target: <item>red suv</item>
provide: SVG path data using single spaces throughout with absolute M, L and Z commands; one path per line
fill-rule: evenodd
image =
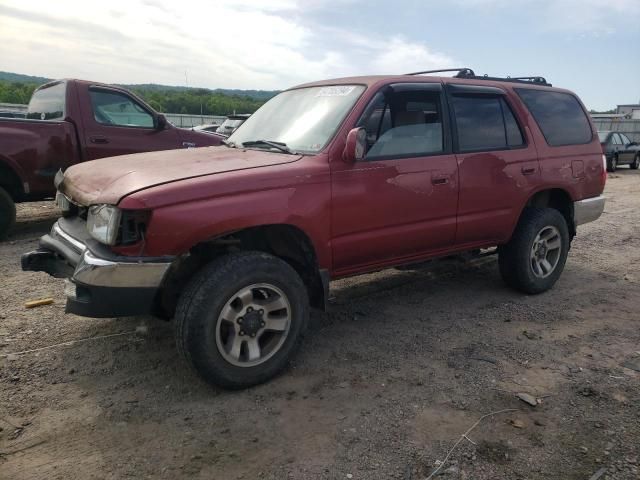
M 66 213 L 41 240 L 39 249 L 22 256 L 23 268 L 66 278 L 67 312 L 93 317 L 108 317 L 150 313 L 174 318 L 178 350 L 205 380 L 229 388 L 241 388 L 268 380 L 286 365 L 306 327 L 310 307 L 326 308 L 330 280 L 432 258 L 496 247 L 501 273 L 507 285 L 530 295 L 549 290 L 561 275 L 577 226 L 598 219 L 604 208 L 605 163 L 598 137 L 581 101 L 571 92 L 553 87 L 540 77 L 516 79 L 481 77 L 463 68 L 453 77 L 436 77 L 425 71 L 410 75 L 355 77 L 304 84 L 280 93 L 258 110 L 222 146 L 137 154 L 111 161 L 106 159 L 76 165 L 56 177 L 59 203 Z

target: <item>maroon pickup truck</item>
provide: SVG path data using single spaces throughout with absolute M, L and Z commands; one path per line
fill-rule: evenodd
M 7 233 L 15 219 L 15 202 L 41 200 L 55 195 L 53 180 L 57 171 L 87 160 L 141 152 L 173 149 L 187 147 L 221 145 L 222 138 L 216 135 L 177 128 L 168 123 L 163 115 L 156 112 L 142 100 L 124 88 L 78 80 L 60 80 L 43 85 L 34 92 L 29 105 L 26 119 L 14 119 L 0 118 L 0 237 Z
M 332 279 L 464 252 L 497 252 L 499 269 L 506 284 L 526 294 L 538 294 L 551 288 L 562 273 L 572 240 L 580 225 L 597 219 L 603 213 L 606 166 L 596 132 L 582 103 L 571 91 L 551 87 L 543 78 L 503 79 L 477 76 L 465 68 L 454 77 L 416 75 L 356 77 L 305 84 L 280 93 L 259 109 L 219 147 L 129 155 L 118 162 L 106 159 L 74 166 L 55 179 L 65 214 L 41 240 L 39 249 L 22 256 L 22 268 L 66 278 L 67 312 L 94 318 L 152 313 L 174 319 L 178 350 L 205 380 L 229 388 L 241 388 L 268 380 L 285 366 L 306 327 L 310 307 L 325 308 Z

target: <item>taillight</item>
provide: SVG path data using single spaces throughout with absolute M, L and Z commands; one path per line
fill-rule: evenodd
M 605 155 L 603 153 L 602 158 L 602 166 L 601 183 L 603 188 L 604 188 L 607 178 L 607 160 Z

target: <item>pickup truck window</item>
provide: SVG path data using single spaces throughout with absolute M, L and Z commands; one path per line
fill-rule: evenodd
M 497 150 L 520 146 L 524 143 L 521 131 L 509 106 L 502 97 L 470 96 L 453 96 L 452 100 L 456 121 L 459 149 L 462 151 Z
M 246 120 L 228 139 L 229 143 L 241 146 L 245 142 L 252 142 L 263 140 L 285 144 L 290 150 L 305 153 L 315 153 L 320 151 L 333 136 L 340 124 L 365 89 L 357 84 L 301 88 L 282 92 L 270 100 Z
M 560 146 L 584 144 L 589 143 L 592 138 L 592 131 L 586 114 L 576 98 L 570 94 L 562 92 L 518 88 L 516 91 L 532 114 L 543 134 L 549 146 Z
M 30 119 L 49 120 L 59 120 L 64 118 L 64 114 L 65 96 L 66 90 L 64 81 L 49 86 L 45 86 L 35 91 L 32 96 L 28 106 L 26 118 Z
M 388 158 L 406 158 L 439 153 L 443 152 L 443 135 L 441 101 L 440 93 L 432 90 L 403 90 L 395 92 L 378 93 L 367 108 L 364 117 L 357 123 L 367 130 L 367 152 L 365 158 L 369 160 Z
M 97 122 L 106 125 L 151 128 L 153 127 L 153 116 L 127 95 L 116 92 L 92 88 L 89 92 L 91 100 L 94 117 Z

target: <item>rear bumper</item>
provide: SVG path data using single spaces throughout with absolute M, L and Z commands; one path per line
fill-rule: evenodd
M 576 227 L 583 224 L 597 220 L 603 213 L 605 205 L 605 197 L 601 195 L 600 196 L 582 200 L 574 202 L 574 220 Z
M 106 247 L 91 239 L 71 221 L 62 218 L 53 227 L 50 234 L 41 237 L 39 249 L 22 255 L 22 269 L 26 271 L 42 271 L 58 278 L 67 278 L 64 291 L 67 297 L 66 312 L 89 317 L 116 317 L 152 313 L 156 298 L 166 273 L 171 264 L 172 258 L 125 257 L 113 255 Z

